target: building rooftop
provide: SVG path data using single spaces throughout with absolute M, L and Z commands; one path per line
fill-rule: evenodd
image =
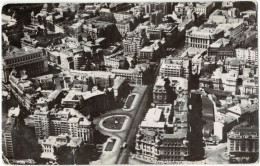
M 4 60 L 9 59 L 20 57 L 30 54 L 39 53 L 43 52 L 42 51 L 42 50 L 34 48 L 26 47 L 25 47 L 22 49 L 12 46 L 9 46 L 9 50 L 6 52 L 6 56 L 3 56 L 3 58 Z

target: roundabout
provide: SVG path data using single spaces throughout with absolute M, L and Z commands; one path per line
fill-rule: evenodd
M 104 130 L 108 131 L 119 132 L 125 130 L 126 127 L 130 117 L 126 115 L 110 115 L 112 116 L 108 116 L 104 118 L 99 122 L 99 126 Z

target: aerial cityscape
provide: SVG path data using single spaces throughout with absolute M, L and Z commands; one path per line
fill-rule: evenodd
M 197 2 L 88 3 L 5 4 L 2 9 L 2 159 L 4 164 L 27 165 L 78 165 L 82 164 L 99 165 L 130 164 L 134 165 L 147 164 L 214 164 L 255 163 L 259 161 L 258 94 L 258 61 L 257 1 L 207 1 Z

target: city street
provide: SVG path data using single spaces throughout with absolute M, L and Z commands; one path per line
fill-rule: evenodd
M 120 143 L 118 144 L 122 145 L 125 141 L 127 145 L 126 149 L 130 148 L 130 147 L 135 145 L 133 145 L 134 141 L 130 141 L 130 136 L 132 137 L 131 138 L 135 137 L 135 133 L 133 133 L 133 128 L 136 128 L 136 132 L 139 124 L 136 120 L 136 117 L 139 117 L 140 121 L 143 119 L 141 110 L 146 110 L 142 108 L 146 105 L 144 105 L 144 100 L 142 99 L 146 99 L 148 90 L 147 91 L 147 86 L 140 86 L 138 90 L 140 96 L 136 102 L 133 110 L 131 111 L 125 111 L 122 109 L 116 109 L 102 115 L 94 120 L 94 124 L 96 125 L 96 129 L 100 131 L 103 134 L 111 137 L 115 137 L 119 138 Z M 99 125 L 101 120 L 104 118 L 113 115 L 125 115 L 129 116 L 129 119 L 123 131 L 112 132 L 103 128 Z M 113 155 L 102 155 L 100 159 L 100 160 L 90 163 L 93 164 L 100 164 L 104 163 L 109 164 L 114 164 L 123 159 L 118 159 L 125 155 L 127 156 L 123 158 L 128 158 L 128 156 L 129 152 L 125 154 L 125 148 L 123 151 L 124 153 L 122 153 L 122 149 L 121 150 L 118 146 L 117 148 L 113 153 Z M 140 106 L 141 102 L 143 104 Z M 135 121 L 135 123 L 132 122 Z M 135 124 L 135 126 L 132 125 Z

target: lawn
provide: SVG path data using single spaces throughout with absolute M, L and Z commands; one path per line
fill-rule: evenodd
M 107 119 L 106 118 L 103 122 L 103 126 L 106 128 L 116 130 L 120 130 L 122 127 L 126 118 L 127 117 L 121 116 L 114 116 L 116 117 L 111 117 Z
M 125 109 L 129 109 L 131 106 L 134 100 L 136 95 L 132 95 L 128 97 L 126 102 L 125 103 L 124 107 Z

